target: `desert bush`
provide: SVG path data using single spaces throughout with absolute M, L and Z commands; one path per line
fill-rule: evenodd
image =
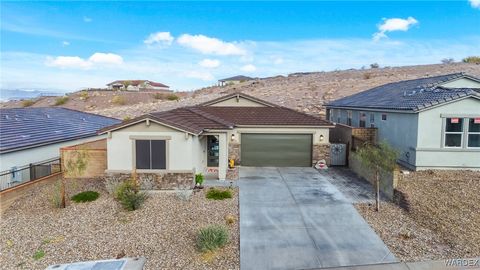
M 480 64 L 480 56 L 471 56 L 464 58 L 462 61 L 465 63 L 467 63 Z
M 58 97 L 55 101 L 55 106 L 63 105 L 64 104 L 69 100 L 68 96 L 61 96 L 63 97 Z
M 179 97 L 177 95 L 173 94 L 169 94 L 167 97 L 168 100 L 173 101 L 179 100 Z
M 372 73 L 364 73 L 363 76 L 364 79 L 370 79 L 372 77 Z
M 165 99 L 165 95 L 161 93 L 156 93 L 152 96 L 156 99 L 161 99 L 159 100 L 164 99 Z
M 106 179 L 104 183 L 105 183 L 105 189 L 106 189 L 108 193 L 116 198 L 116 192 L 121 184 L 123 183 L 123 181 L 117 178 L 110 177 Z
M 127 180 L 119 185 L 115 193 L 115 197 L 121 204 L 125 210 L 132 211 L 139 209 L 148 197 L 146 193 L 140 191 L 138 185 L 132 180 Z
M 454 63 L 454 59 L 452 58 L 445 58 L 441 60 L 441 63 L 444 64 L 450 64 Z
M 210 225 L 201 229 L 200 229 L 197 235 L 196 244 L 199 251 L 204 252 L 209 251 L 213 251 L 224 246 L 228 243 L 228 239 L 229 237 L 227 229 L 223 226 L 219 225 Z
M 232 192 L 229 190 L 222 190 L 214 188 L 212 188 L 208 190 L 206 196 L 207 199 L 219 200 L 223 200 L 228 198 L 232 198 Z
M 94 201 L 99 197 L 99 193 L 94 191 L 86 191 L 77 194 L 71 197 L 71 200 L 78 203 L 89 202 Z
M 370 68 L 375 69 L 375 68 L 379 68 L 379 64 L 377 63 L 372 63 L 371 65 L 370 63 Z
M 49 199 L 53 207 L 58 208 L 62 208 L 62 200 L 61 187 L 62 185 L 61 181 L 63 180 L 58 180 L 54 185 L 49 191 Z
M 80 100 L 81 100 L 85 101 L 89 99 L 89 95 L 88 91 L 84 90 L 85 91 L 81 91 L 79 94 L 79 96 Z
M 199 186 L 201 186 L 203 184 L 204 180 L 204 175 L 201 173 L 199 173 L 195 175 L 195 184 Z
M 25 99 L 24 101 L 23 99 L 21 103 L 22 107 L 29 107 L 35 104 L 35 101 L 31 99 Z
M 124 96 L 117 95 L 113 97 L 111 101 L 113 104 L 120 105 L 124 105 L 126 104 L 126 100 L 125 100 Z
M 131 117 L 129 116 L 125 116 L 123 119 L 123 121 L 127 121 L 131 120 Z
M 234 224 L 236 220 L 235 216 L 231 214 L 228 214 L 225 216 L 225 220 L 228 225 L 230 225 Z
M 34 260 L 38 260 L 42 259 L 45 255 L 45 252 L 42 250 L 40 249 L 38 250 L 34 253 L 33 258 Z

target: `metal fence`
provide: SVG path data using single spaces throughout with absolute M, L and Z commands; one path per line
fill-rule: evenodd
M 48 176 L 61 171 L 61 162 L 59 157 L 51 159 L 42 161 L 41 162 L 33 163 L 20 167 L 5 171 L 0 172 L 0 190 L 4 190 L 18 185 L 44 177 Z

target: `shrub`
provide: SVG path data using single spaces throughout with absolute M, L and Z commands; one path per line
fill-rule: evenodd
M 441 63 L 444 64 L 450 64 L 454 63 L 454 59 L 452 58 L 445 58 L 441 60 Z
M 371 64 L 370 65 L 370 66 L 372 69 L 379 68 L 379 64 L 377 63 L 373 63 Z
M 29 107 L 35 104 L 35 101 L 30 99 L 25 99 L 27 100 L 21 100 L 23 101 L 21 103 L 22 107 Z
M 131 120 L 131 117 L 129 116 L 125 116 L 123 119 L 123 121 L 127 121 Z
M 105 187 L 108 193 L 116 198 L 116 193 L 119 187 L 122 183 L 122 181 L 118 178 L 107 178 L 105 181 Z
M 45 252 L 42 250 L 38 250 L 34 253 L 33 258 L 34 260 L 38 260 L 42 259 L 45 255 Z
M 80 100 L 81 100 L 85 101 L 89 99 L 89 94 L 86 90 L 79 93 Z
M 125 100 L 124 96 L 117 95 L 112 98 L 111 102 L 117 105 L 124 105 L 126 104 L 126 100 Z
M 168 100 L 173 101 L 179 100 L 179 97 L 177 95 L 173 94 L 169 94 L 167 97 Z
M 94 191 L 87 191 L 76 194 L 74 197 L 73 195 L 71 199 L 75 202 L 79 203 L 95 201 L 99 196 L 99 193 Z
M 370 79 L 372 77 L 372 73 L 364 73 L 363 76 L 364 79 Z
M 209 251 L 213 251 L 226 245 L 229 237 L 227 229 L 223 226 L 217 225 L 210 225 L 199 230 L 197 237 L 196 244 L 199 251 L 204 252 Z
M 480 64 L 480 56 L 471 56 L 464 58 L 462 61 L 466 63 Z
M 192 193 L 192 190 L 187 186 L 181 186 L 177 189 L 176 190 L 176 197 L 183 201 L 187 201 L 189 200 Z
M 62 208 L 62 202 L 61 187 L 62 183 L 60 182 L 63 180 L 58 180 L 55 184 L 50 190 L 49 199 L 53 207 L 58 208 Z
M 227 214 L 225 217 L 225 220 L 228 225 L 234 224 L 236 220 L 235 216 L 231 214 Z
M 125 210 L 132 211 L 139 209 L 148 197 L 148 195 L 144 192 L 139 191 L 139 187 L 135 184 L 133 180 L 127 180 L 119 185 L 115 193 L 115 197 L 121 204 Z
M 204 180 L 204 175 L 201 173 L 199 173 L 195 175 L 195 184 L 201 186 L 203 184 Z
M 212 188 L 207 191 L 206 198 L 216 200 L 223 200 L 228 198 L 232 198 L 232 192 L 229 190 L 223 190 Z
M 165 99 L 165 95 L 161 93 L 156 93 L 152 96 L 156 99 Z
M 68 96 L 62 96 L 64 97 L 60 97 L 55 100 L 55 106 L 63 105 L 64 104 L 69 100 Z

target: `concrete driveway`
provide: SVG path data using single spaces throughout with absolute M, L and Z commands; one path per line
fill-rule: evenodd
M 302 269 L 395 262 L 395 258 L 381 240 L 342 194 L 331 184 L 326 179 L 327 175 L 319 173 L 312 168 L 263 168 L 241 167 L 240 172 L 240 262 L 242 270 L 255 269 Z

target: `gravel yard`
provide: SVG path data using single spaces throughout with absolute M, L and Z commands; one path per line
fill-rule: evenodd
M 221 201 L 206 200 L 204 191 L 194 193 L 189 201 L 182 201 L 173 193 L 153 193 L 141 209 L 131 212 L 126 211 L 105 191 L 102 182 L 90 180 L 75 184 L 68 188 L 69 197 L 79 191 L 94 190 L 101 193 L 100 198 L 93 202 L 79 204 L 70 202 L 66 209 L 56 209 L 52 207 L 49 198 L 49 190 L 54 186 L 49 186 L 38 188 L 14 203 L 4 214 L 0 222 L 0 248 L 0 264 L 2 269 L 42 269 L 51 264 L 88 260 L 114 258 L 118 256 L 143 256 L 147 258 L 146 269 L 239 269 L 238 189 L 234 193 L 234 198 Z M 230 236 L 230 242 L 225 247 L 215 253 L 201 254 L 196 250 L 195 240 L 198 229 L 209 224 L 219 224 L 227 226 Z M 225 216 L 230 214 L 238 218 L 233 225 L 226 225 Z
M 401 180 L 397 189 L 405 196 L 403 207 L 393 203 L 383 203 L 379 213 L 375 212 L 373 207 L 363 204 L 356 205 L 357 209 L 378 234 L 396 256 L 403 261 L 411 261 L 452 258 L 468 258 L 480 256 L 480 172 L 468 171 L 424 171 L 410 173 Z

